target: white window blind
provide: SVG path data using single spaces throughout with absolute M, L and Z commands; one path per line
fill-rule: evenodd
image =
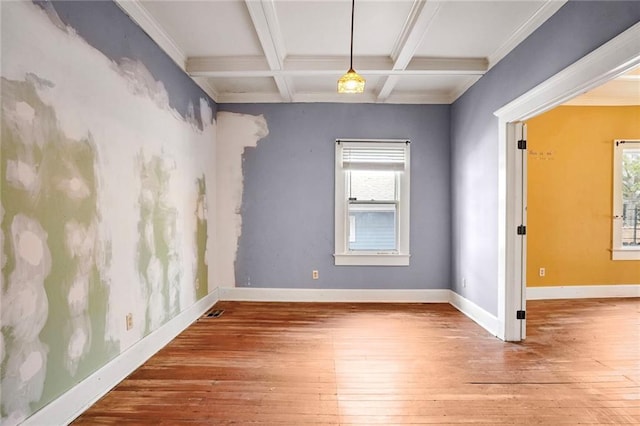
M 398 146 L 372 146 L 371 144 L 365 145 L 361 146 L 356 146 L 352 145 L 343 147 L 342 152 L 342 166 L 344 170 L 384 170 L 401 171 L 405 169 L 406 155 L 405 144 L 395 144 Z

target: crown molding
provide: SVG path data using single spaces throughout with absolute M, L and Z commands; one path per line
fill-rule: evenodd
M 516 30 L 508 40 L 492 53 L 488 57 L 488 70 L 494 66 L 537 29 L 541 25 L 561 8 L 569 0 L 547 0 L 529 19 Z
M 164 30 L 161 26 L 141 4 L 138 0 L 114 0 L 117 5 L 156 43 L 157 43 L 162 50 L 169 55 L 172 59 L 182 70 L 186 70 L 186 55 L 178 46 L 175 42 Z
M 452 95 L 445 93 L 417 94 L 401 94 L 395 93 L 388 97 L 384 102 L 380 102 L 376 93 L 366 93 L 359 95 L 345 95 L 326 93 L 302 93 L 293 93 L 291 102 L 298 103 L 357 103 L 412 104 L 450 104 L 452 101 Z M 264 93 L 255 92 L 251 93 L 232 93 L 220 94 L 217 102 L 222 103 L 280 103 L 284 102 L 281 96 L 277 93 Z

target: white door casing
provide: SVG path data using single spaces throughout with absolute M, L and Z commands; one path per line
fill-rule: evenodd
M 517 234 L 515 222 L 522 217 L 522 201 L 526 199 L 526 175 L 519 174 L 525 181 L 519 181 L 517 176 L 523 165 L 518 166 L 517 145 L 511 144 L 516 134 L 515 123 L 526 120 L 547 111 L 640 65 L 640 24 L 639 22 L 602 46 L 493 113 L 498 117 L 498 186 L 498 326 L 498 337 L 507 341 L 519 341 L 526 336 L 523 328 L 527 325 L 516 317 L 516 311 L 524 307 L 526 292 L 524 279 L 517 280 L 518 275 L 524 277 L 526 260 L 526 248 L 517 253 L 515 249 L 521 242 Z

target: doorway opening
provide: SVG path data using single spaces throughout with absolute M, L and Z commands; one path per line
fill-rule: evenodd
M 526 174 L 526 158 L 523 165 L 522 154 L 518 152 L 519 131 L 524 122 L 602 84 L 619 76 L 640 65 L 640 50 L 637 41 L 640 37 L 640 23 L 633 26 L 607 43 L 500 109 L 494 113 L 499 119 L 499 238 L 498 307 L 499 337 L 508 341 L 520 341 L 526 337 L 526 318 L 524 314 L 526 303 L 526 234 L 519 232 L 526 223 Z

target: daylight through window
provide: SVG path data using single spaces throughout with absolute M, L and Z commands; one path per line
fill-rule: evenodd
M 338 140 L 336 144 L 336 246 L 335 257 L 337 265 L 408 265 L 409 257 L 409 142 L 405 140 L 397 141 L 372 141 Z
M 615 140 L 614 145 L 614 174 L 613 227 L 613 238 L 612 259 L 617 260 L 631 260 L 640 259 L 640 140 Z

